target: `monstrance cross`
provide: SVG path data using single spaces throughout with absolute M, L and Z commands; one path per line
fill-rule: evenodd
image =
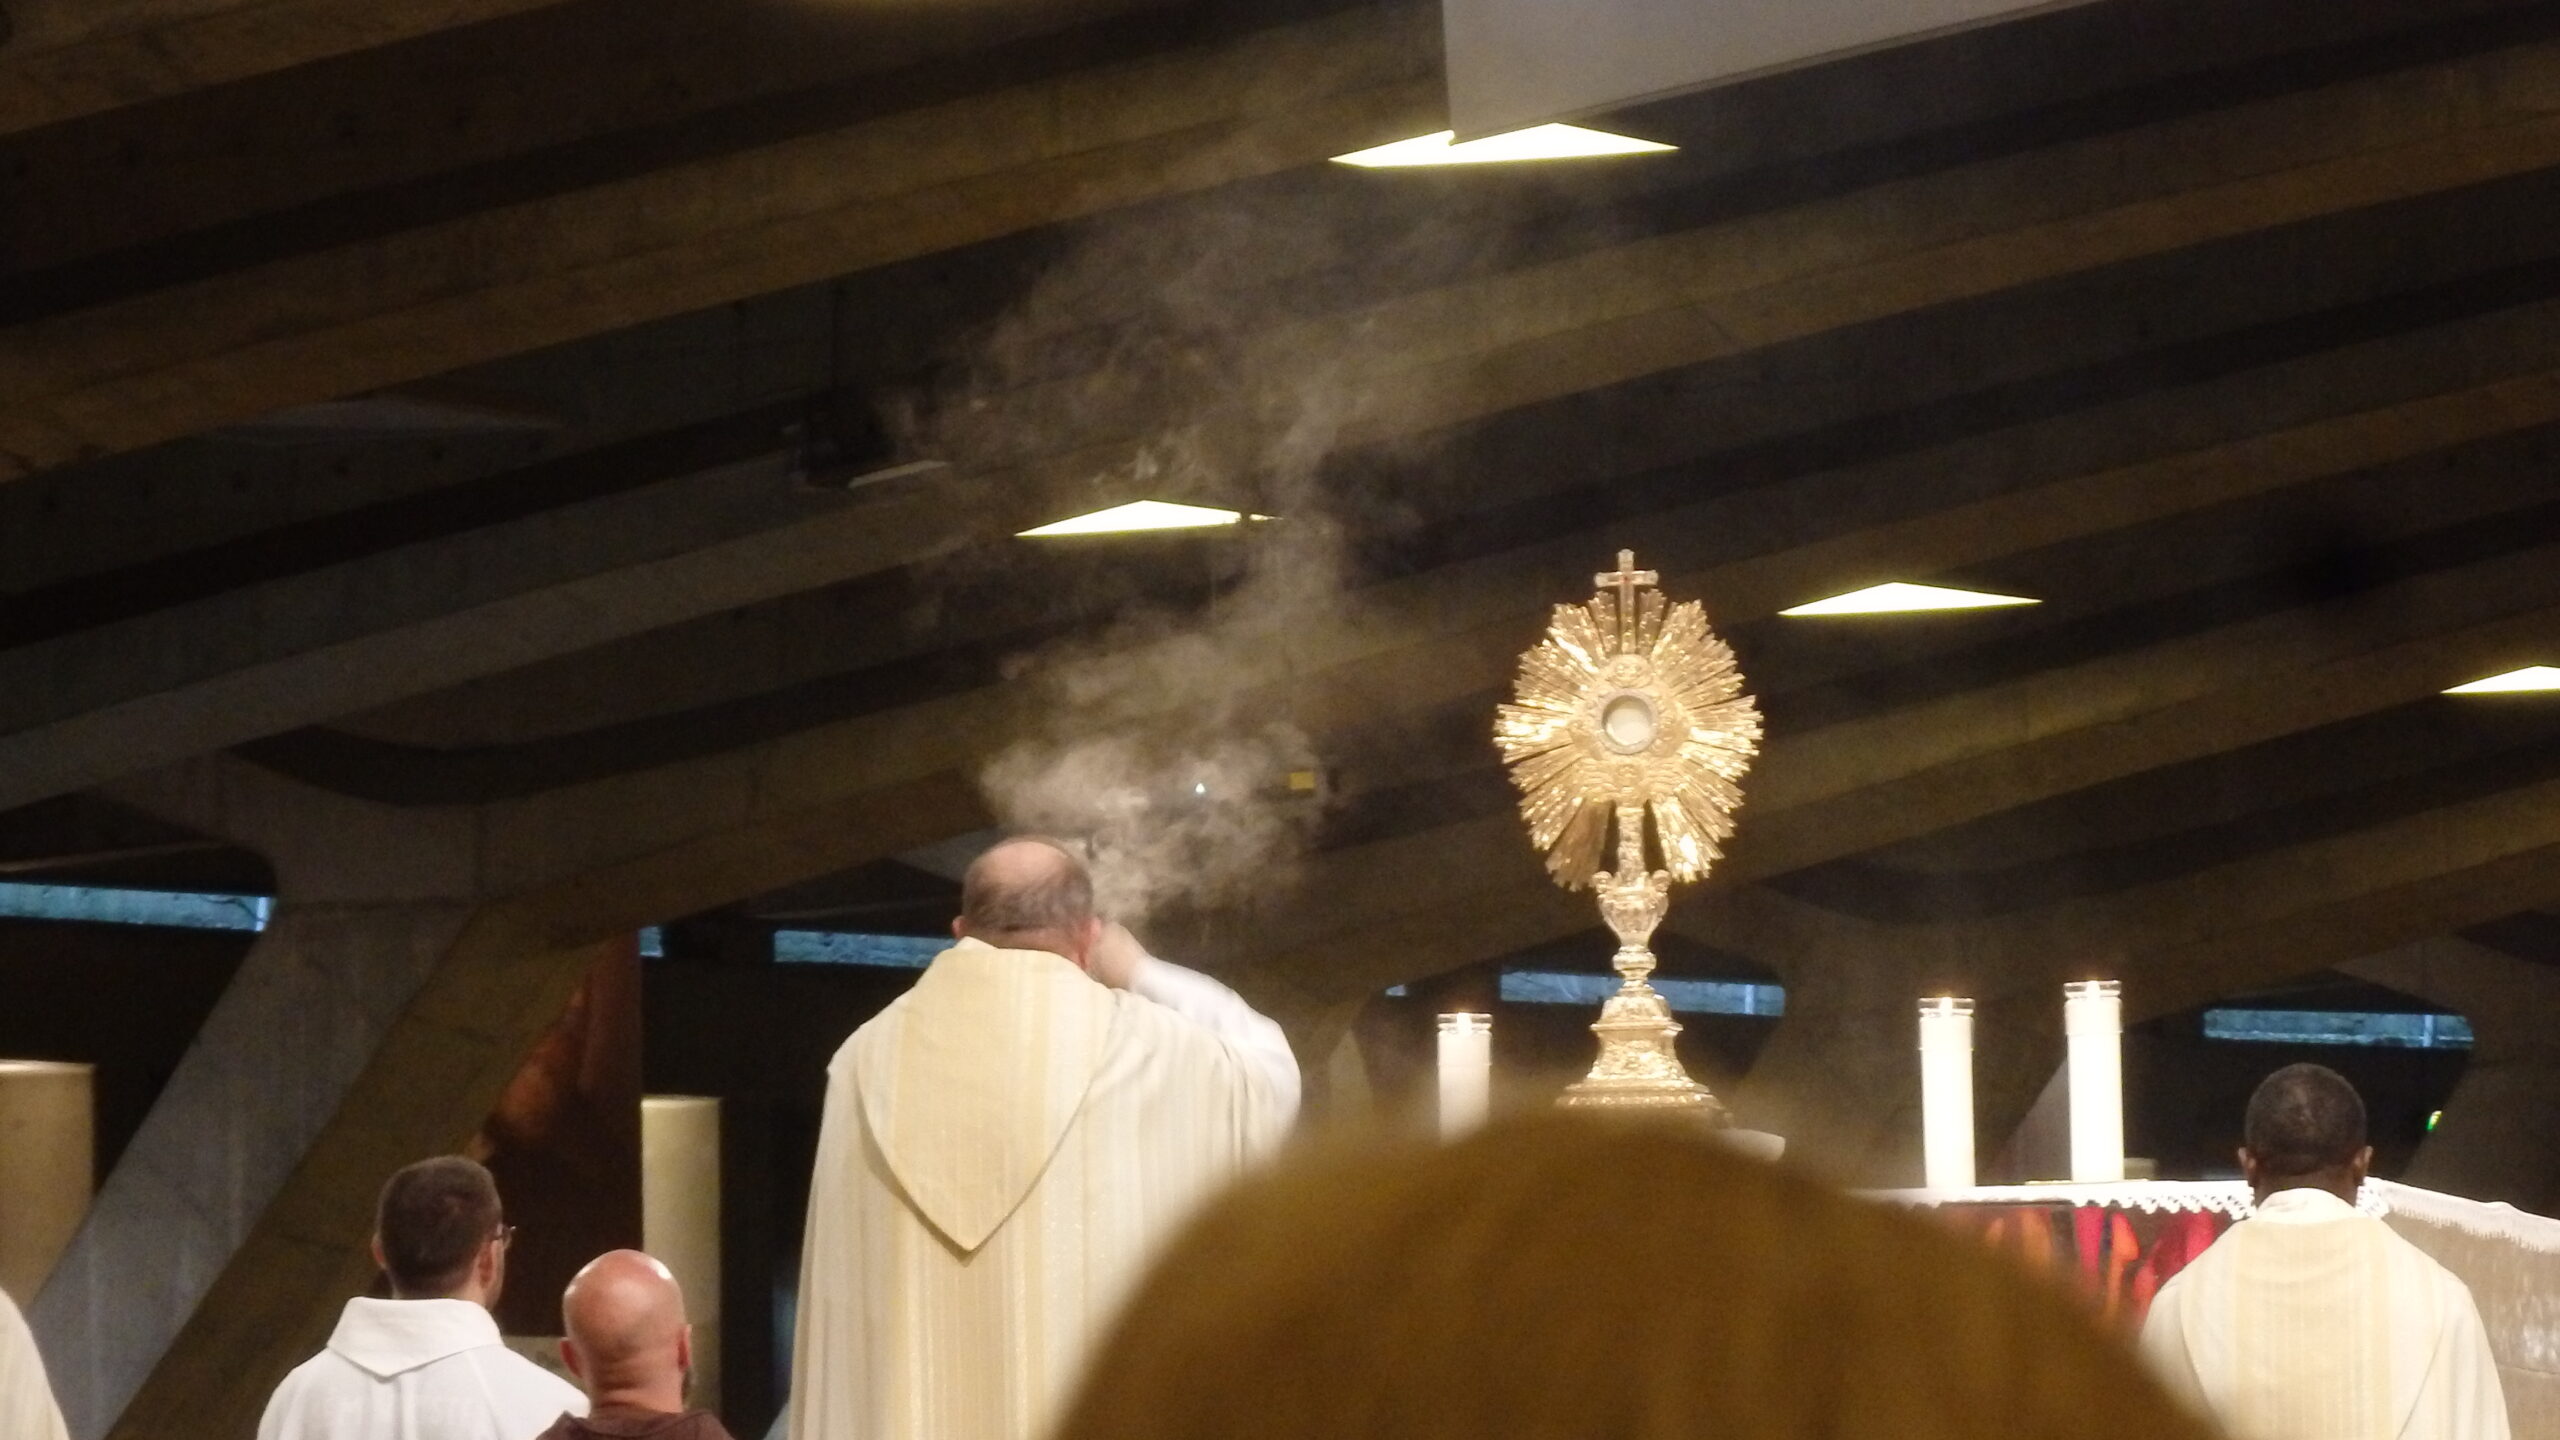
M 1594 575 L 1595 587 L 1605 590 L 1614 586 L 1618 593 L 1618 612 L 1619 647 L 1622 653 L 1630 647 L 1634 633 L 1635 595 L 1636 589 L 1655 587 L 1659 582 L 1658 571 L 1635 569 L 1632 550 L 1621 550 L 1618 554 L 1616 571 Z

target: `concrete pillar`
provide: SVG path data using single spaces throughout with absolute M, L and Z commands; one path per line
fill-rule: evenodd
M 2560 1016 L 2560 970 L 2458 937 L 2441 937 L 2340 966 L 2350 974 L 2424 999 L 2469 1019 L 2476 1039 L 2471 1058 L 2446 1105 L 2442 1126 L 2424 1139 L 2404 1181 L 2483 1201 L 2503 1201 L 2546 1215 L 2560 1205 L 2560 1145 L 2548 1120 L 2560 1107 L 2560 1039 L 2553 1035 L 2553 1016 Z
M 23 1305 L 31 1304 L 75 1234 L 91 1201 L 94 1166 L 93 1070 L 90 1065 L 40 1060 L 0 1060 L 0 1289 Z
M 232 762 L 162 776 L 165 794 L 142 782 L 121 798 L 200 830 L 252 843 L 275 864 L 282 890 L 267 931 L 258 938 L 104 1186 L 28 1319 L 47 1352 L 84 1357 L 50 1377 L 73 1437 L 91 1440 L 106 1433 L 340 1104 L 391 1026 L 449 948 L 476 902 L 477 850 L 467 814 L 396 815 L 280 782 Z
M 659 1095 L 641 1101 L 642 1247 L 669 1267 L 683 1290 L 693 1331 L 693 1404 L 715 1410 L 722 1409 L 721 1364 L 722 1266 L 721 1101 L 711 1097 Z
M 1924 994 L 1971 994 L 1977 997 L 1973 1078 L 1978 1154 L 1991 1157 L 1980 1178 L 1997 1179 L 2010 1159 L 2009 1140 L 2051 1080 L 2062 1057 L 2060 1011 L 2054 988 L 2028 967 L 1987 955 L 1954 960 L 1843 948 L 1836 953 L 1789 956 L 1780 968 L 1786 989 L 1786 1013 L 1729 1101 L 1740 1125 L 1785 1136 L 1788 1158 L 1848 1184 L 1887 1186 L 1917 1185 L 1923 1178 L 1920 1066 L 1912 1040 L 1912 1005 Z

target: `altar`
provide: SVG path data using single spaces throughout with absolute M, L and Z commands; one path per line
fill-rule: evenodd
M 1624 549 L 1584 604 L 1555 606 L 1545 636 L 1520 656 L 1514 699 L 1497 707 L 1494 740 L 1520 793 L 1520 814 L 1552 880 L 1570 891 L 1591 891 L 1618 946 L 1611 963 L 1622 980 L 1593 1026 L 1600 1057 L 1559 1103 L 1678 1113 L 1739 1142 L 1724 1106 L 1685 1071 L 1673 1042 L 1681 1028 L 1648 978 L 1658 963 L 1649 946 L 1676 883 L 1703 880 L 1733 833 L 1742 780 L 1759 750 L 1763 723 L 1727 645 L 1712 632 L 1700 601 L 1671 602 Z M 1930 1211 L 2034 1268 L 2068 1277 L 2107 1323 L 2131 1336 L 2164 1286 L 2251 1209 L 2242 1182 L 2125 1182 L 2122 980 L 2096 975 L 2061 985 L 2071 1183 L 1976 1187 L 1973 1074 L 1975 1000 L 1956 994 L 1917 995 L 1923 1170 L 1931 1188 L 1870 1193 L 1871 1198 Z M 2365 1180 L 2358 1204 L 2462 1279 L 2477 1302 L 2516 1437 L 2560 1440 L 2560 1221 L 2386 1181 Z M 1440 1016 L 1441 1126 L 1447 1136 L 1469 1131 L 1485 1117 L 1491 1016 L 1463 1011 Z M 2349 1099 L 2356 1138 L 2327 1163 L 2338 1165 L 2362 1143 L 2366 1115 L 2344 1078 L 2312 1066 Z M 2468 1379 L 2485 1383 L 2476 1351 L 2465 1350 Z
M 2035 1268 L 2062 1272 L 2114 1326 L 2136 1329 L 2158 1288 L 2250 1209 L 2250 1196 L 2241 1182 L 2045 1184 L 1872 1192 L 1889 1203 L 1930 1210 Z M 2560 1440 L 2560 1220 L 2381 1180 L 2367 1180 L 2358 1203 L 2463 1279 L 2479 1306 L 2503 1384 L 2516 1440 Z

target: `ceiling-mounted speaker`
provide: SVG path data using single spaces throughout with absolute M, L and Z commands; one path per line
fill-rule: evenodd
M 866 489 L 946 473 L 951 467 L 946 461 L 905 453 L 869 396 L 855 390 L 835 389 L 813 396 L 798 432 L 799 444 L 790 469 L 794 480 L 810 489 L 841 492 Z

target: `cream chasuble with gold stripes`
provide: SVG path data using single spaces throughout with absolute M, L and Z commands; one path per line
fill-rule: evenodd
M 0 1440 L 66 1440 L 66 1428 L 47 1381 L 46 1371 L 32 1335 L 19 1311 L 6 1294 L 0 1294 Z
M 1278 1144 L 1297 1109 L 1299 1078 L 1280 1030 L 1214 981 L 1157 960 L 1143 960 L 1128 992 L 1105 988 L 1061 956 L 963 941 L 938 955 L 912 990 L 855 1033 L 832 1061 L 801 1272 L 790 1428 L 791 1440 L 1033 1440 L 1070 1395 L 1086 1353 L 1154 1253 L 1208 1193 Z
M 2458 1279 L 2379 1220 L 2322 1190 L 2296 1189 L 2275 1192 L 2159 1291 L 2146 1321 L 2141 1346 L 2168 1385 L 2240 1440 L 2507 1440 L 2509 1430 L 2498 1375 L 2473 1298 Z

